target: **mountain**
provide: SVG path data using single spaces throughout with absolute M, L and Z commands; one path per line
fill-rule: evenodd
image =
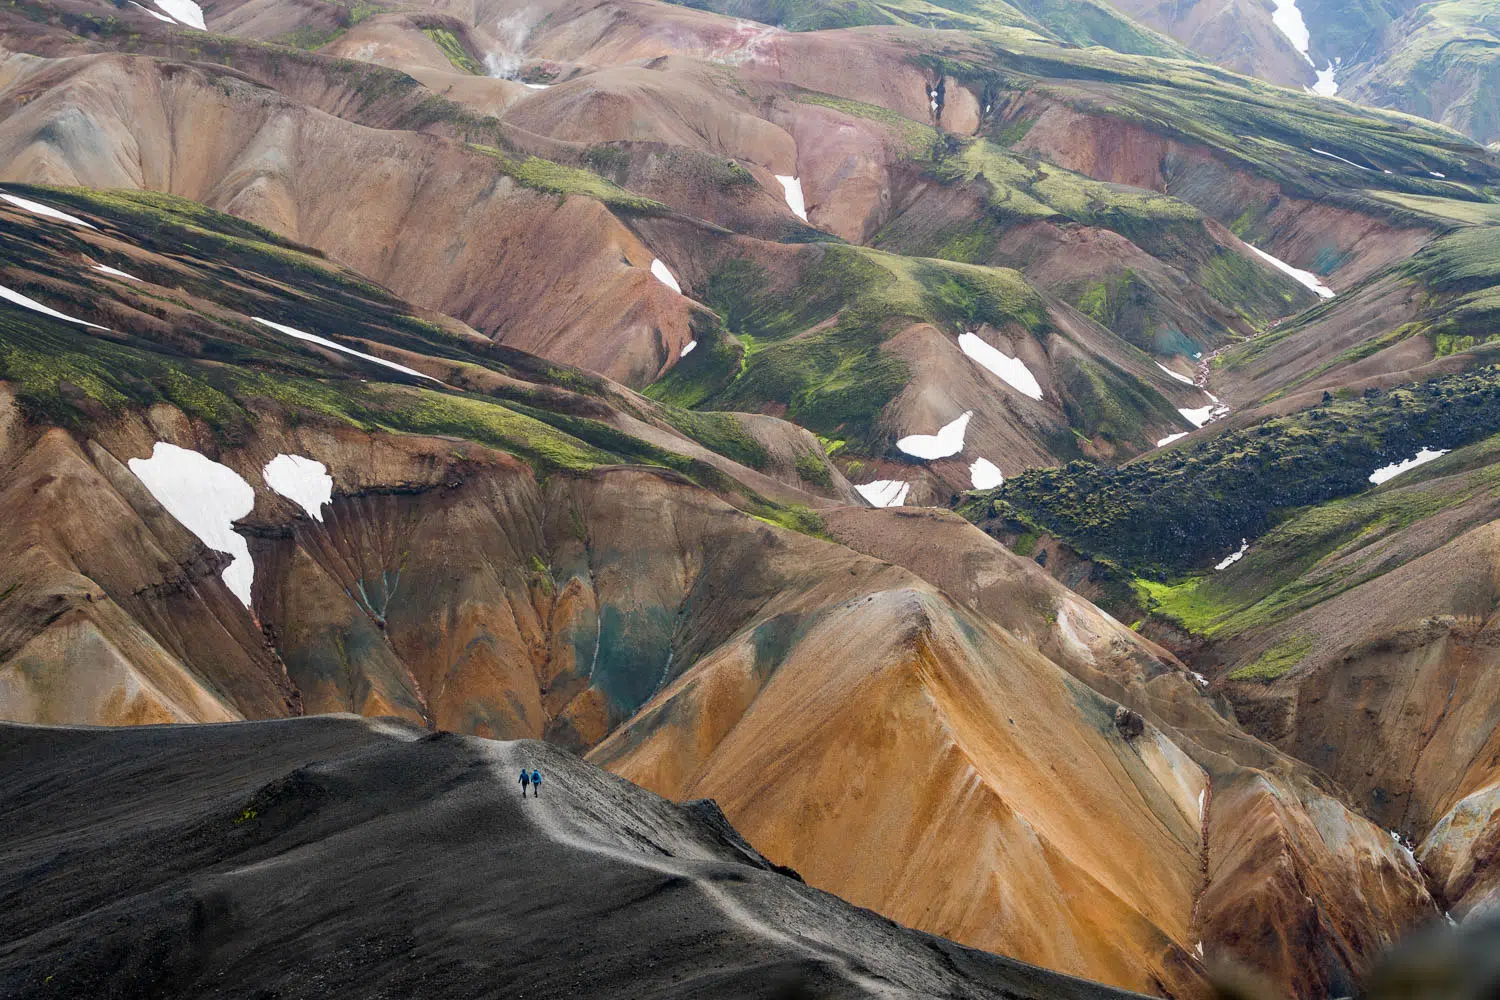
M 1487 144 L 1500 138 L 1500 106 L 1494 98 L 1500 65 L 1497 37 L 1500 19 L 1492 5 L 1476 0 L 1419 3 L 1414 0 L 1275 0 L 1271 4 L 1240 0 L 1222 5 L 1204 2 L 1162 3 L 1151 0 L 1112 0 L 1117 10 L 1140 24 L 1175 39 L 1191 51 L 1233 71 L 1377 107 L 1388 108 L 1440 122 Z M 1099 37 L 1098 43 L 1124 51 L 1142 51 Z
M 0 726 L 5 771 L 0 800 L 8 832 L 0 889 L 9 915 L 7 941 L 0 952 L 0 993 L 43 997 L 99 992 L 163 996 L 315 996 L 332 991 L 390 995 L 424 992 L 601 997 L 640 996 L 643 982 L 659 997 L 879 996 L 1099 998 L 1128 995 L 962 947 L 905 928 L 804 885 L 793 872 L 776 868 L 740 838 L 711 801 L 673 805 L 543 743 L 490 741 L 345 716 L 277 722 L 113 730 Z M 514 775 L 524 765 L 544 774 L 541 797 L 520 799 Z
M 589 4 L 576 4 L 533 26 L 508 8 L 457 35 L 395 14 L 372 14 L 320 46 L 336 58 L 276 54 L 246 42 L 216 41 L 207 66 L 162 78 L 175 33 L 142 13 L 131 55 L 69 53 L 112 44 L 103 29 L 80 25 L 79 34 L 18 24 L 54 62 L 17 64 L 13 92 L 29 96 L 0 130 L 12 181 L 155 188 L 237 213 L 332 255 L 423 307 L 448 313 L 502 343 L 585 367 L 690 408 L 756 410 L 791 419 L 841 447 L 837 461 L 862 484 L 905 483 L 911 502 L 937 502 L 973 485 L 979 459 L 1003 473 L 1079 456 L 1121 460 L 1192 426 L 1208 400 L 1185 382 L 1196 358 L 1317 301 L 1311 291 L 1244 243 L 1319 273 L 1337 289 L 1404 258 L 1445 225 L 1389 199 L 1448 196 L 1486 204 L 1496 168 L 1482 151 L 1441 130 L 1343 107 L 1324 107 L 1190 64 L 1067 47 L 1026 32 L 980 35 L 900 27 L 738 34 L 746 23 L 662 4 L 631 6 L 631 21 L 598 35 Z M 525 37 L 513 73 L 543 87 L 439 71 L 434 31 L 468 45 L 468 65 L 511 51 L 508 29 Z M 169 123 L 212 101 L 216 121 L 184 133 Z M 188 135 L 218 152 L 173 166 Z M 797 187 L 809 224 L 792 212 L 778 176 Z M 411 68 L 442 94 L 369 62 Z M 825 70 L 833 49 L 861 56 Z M 442 191 L 421 181 L 436 172 L 452 180 Z M 245 33 L 265 37 L 272 23 L 252 20 Z M 392 203 L 401 214 L 381 220 L 371 209 Z
M 850 491 L 810 436 L 771 418 L 679 411 L 600 378 L 496 346 L 454 321 L 421 313 L 355 274 L 265 230 L 166 196 L 10 187 L 5 217 L 13 253 L 28 260 L 3 280 L 33 305 L 6 311 L 6 507 L 15 525 L 3 592 L 6 714 L 37 723 L 207 722 L 346 710 L 504 738 L 548 737 L 674 799 L 713 793 L 753 841 L 821 887 L 953 938 L 1120 984 L 1190 993 L 1204 988 L 1196 947 L 1242 955 L 1304 989 L 1349 982 L 1372 954 L 1431 904 L 1415 872 L 1379 829 L 1354 815 L 1317 776 L 1219 721 L 1179 663 L 962 523 L 869 510 L 872 523 L 838 512 Z M 1286 900 L 1268 914 L 1299 912 L 1314 870 L 1331 901 L 1380 871 L 1382 902 L 1340 912 L 1324 930 L 1274 915 L 1246 936 L 1242 885 Z M 1300 828 L 1297 848 L 1231 862 L 1245 829 L 1238 810 L 1273 808 L 1277 818 L 1255 826 L 1272 843 Z M 945 550 L 983 549 L 967 584 L 910 555 L 960 528 Z M 829 849 L 877 831 L 893 862 L 871 869 Z M 912 894 L 908 880 L 961 862 L 975 875 Z M 1141 704 L 1143 736 L 1116 721 L 1119 699 Z M 238 523 L 245 548 L 227 562 L 215 534 Z M 978 916 L 1002 899 L 1017 915 L 1006 923 Z M 1329 811 L 1346 819 L 1334 830 L 1307 825 Z M 176 472 L 218 487 L 174 489 Z M 1244 787 L 1221 811 L 1209 795 Z M 932 805 L 914 811 L 909 796 L 920 785 Z M 820 801 L 826 820 L 809 825 L 805 810 Z M 1295 882 L 1265 881 L 1289 862 Z M 1108 816 L 1114 840 L 1098 838 L 1099 816 Z M 1000 816 L 1016 835 L 995 840 Z
M 825 991 L 1080 992 L 1209 997 L 1218 963 L 1251 966 L 1282 996 L 1352 995 L 1385 948 L 1446 909 L 1479 912 L 1488 898 L 1494 803 L 1482 640 L 1487 444 L 1500 428 L 1490 335 L 1500 159 L 1443 125 L 1301 93 L 1226 71 L 1103 4 L 674 4 L 643 0 L 349 6 L 270 0 L 151 7 L 80 0 L 23 0 L 0 12 L 0 487 L 0 712 L 26 771 L 10 786 L 16 814 L 76 770 L 92 775 L 31 823 L 8 898 L 24 898 L 30 935 L 0 965 L 30 983 L 70 929 L 126 907 L 120 951 L 70 952 L 69 983 L 97 984 L 112 955 L 152 988 L 299 991 L 331 960 L 347 990 L 471 989 L 486 947 L 440 914 L 475 906 L 473 927 L 526 923 L 515 898 L 552 899 L 534 939 L 572 948 L 560 965 L 501 956 L 556 993 L 601 961 L 600 988 L 636 995 L 654 961 L 689 980 L 682 992 L 746 991 L 768 963 Z M 86 820 L 106 859 L 119 833 L 160 853 L 139 877 L 213 880 L 112 886 L 111 870 L 58 869 L 58 896 L 39 891 L 68 831 Z M 556 768 L 562 825 L 523 825 L 491 797 L 495 760 Z M 233 915 L 284 905 L 331 936 L 285 965 Z M 419 893 L 397 848 L 431 838 L 472 859 L 490 831 L 512 846 Z M 383 874 L 306 896 L 300 857 L 331 854 Z M 1417 496 L 1368 478 L 1427 449 L 1450 476 Z M 619 894 L 582 914 L 575 889 L 527 867 L 576 868 L 582 853 Z M 1408 530 L 1355 605 L 1342 599 L 1373 535 Z M 370 902 L 394 885 L 417 897 L 410 929 Z M 409 955 L 435 924 L 448 940 L 429 974 Z M 164 819 L 159 805 L 180 775 L 198 810 Z M 1451 678 L 1474 692 L 1471 714 L 1447 714 Z M 662 858 L 741 866 L 706 879 Z M 653 951 L 641 929 L 666 924 L 675 943 Z M 1461 537 L 1465 559 L 1421 562 Z
M 996 534 L 1047 549 L 1067 540 L 1048 562 L 1066 580 L 1091 579 L 1096 597 L 1190 658 L 1246 729 L 1350 787 L 1364 812 L 1414 848 L 1441 906 L 1461 916 L 1493 907 L 1496 885 L 1483 874 L 1495 829 L 1493 745 L 1497 735 L 1486 638 L 1497 604 L 1491 582 L 1496 436 L 1488 406 L 1499 369 L 1488 367 L 1417 384 L 1327 400 L 1291 417 L 1274 417 L 1172 450 L 1087 483 L 1082 504 L 1076 486 L 1051 471 L 1013 482 L 967 511 Z M 1141 525 L 1144 537 L 1113 545 L 1110 519 Z M 1083 479 L 1090 469 L 1061 473 Z
M 1346 94 L 1352 100 L 1395 109 L 1439 121 L 1490 145 L 1500 140 L 1500 109 L 1494 96 L 1500 71 L 1500 18 L 1489 4 L 1457 0 L 1408 8 L 1401 17 L 1384 26 L 1379 45 L 1380 57 L 1359 60 L 1349 75 Z

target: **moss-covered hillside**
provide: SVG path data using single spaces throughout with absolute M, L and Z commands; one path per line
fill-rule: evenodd
M 12 383 L 28 419 L 82 430 L 160 401 L 171 403 L 231 444 L 246 439 L 266 406 L 287 420 L 340 423 L 371 430 L 455 436 L 514 454 L 543 475 L 620 464 L 651 465 L 681 473 L 755 514 L 808 531 L 818 530 L 812 514 L 764 498 L 714 465 L 619 429 L 625 421 L 642 421 L 750 466 L 765 464 L 765 450 L 726 415 L 687 413 L 635 397 L 595 375 L 489 343 L 447 317 L 421 315 L 391 293 L 320 255 L 259 227 L 182 199 L 151 193 L 6 185 L 8 192 L 75 215 L 94 229 L 52 221 L 8 206 L 0 214 L 0 264 L 4 286 L 66 316 L 107 328 L 94 330 L 10 302 L 0 303 L 0 379 Z M 344 346 L 337 351 L 284 334 L 255 320 L 264 319 Z M 364 352 L 391 364 L 362 359 L 349 352 Z M 95 263 L 126 274 L 100 272 Z
M 1422 449 L 1453 449 L 1500 432 L 1500 368 L 1490 367 L 1386 392 L 1375 391 L 1349 399 L 1330 398 L 1318 407 L 1166 450 L 1114 469 L 1080 461 L 1061 468 L 1028 470 L 991 492 L 973 495 L 960 509 L 973 521 L 1009 521 L 1054 533 L 1080 551 L 1117 564 L 1136 574 L 1164 579 L 1203 568 L 1236 551 L 1244 539 L 1257 539 L 1295 509 L 1362 492 L 1376 469 L 1413 457 Z

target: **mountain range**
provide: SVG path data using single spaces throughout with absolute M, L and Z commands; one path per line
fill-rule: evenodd
M 1500 695 L 1493 682 L 1500 427 L 1500 154 L 1495 153 L 1494 12 L 1482 3 L 1206 4 L 581 0 L 430 2 L 20 0 L 0 10 L 0 696 L 6 909 L 19 921 L 0 941 L 0 990 L 22 995 L 498 994 L 678 995 L 1212 996 L 1229 965 L 1251 969 L 1273 996 L 1350 996 L 1398 939 L 1442 917 L 1477 925 L 1500 898 Z M 548 770 L 547 795 L 516 810 L 512 770 L 532 761 Z

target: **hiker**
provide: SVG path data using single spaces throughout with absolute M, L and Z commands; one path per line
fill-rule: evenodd
M 542 777 L 539 770 L 533 769 L 530 776 L 533 787 L 533 797 L 539 797 L 539 792 L 542 781 Z
M 531 777 L 527 770 L 523 767 L 520 773 L 520 783 L 522 787 L 522 798 L 526 797 L 526 793 L 531 780 Z

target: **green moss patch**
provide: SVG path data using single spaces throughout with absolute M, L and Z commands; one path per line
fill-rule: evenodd
M 535 156 L 512 156 L 495 147 L 471 144 L 471 148 L 486 155 L 499 164 L 502 171 L 524 187 L 561 196 L 578 195 L 595 199 L 613 208 L 649 214 L 666 212 L 666 207 L 659 202 L 631 193 L 592 171 L 560 164 Z
M 1258 538 L 1295 509 L 1366 491 L 1372 470 L 1416 453 L 1421 447 L 1456 448 L 1500 431 L 1500 368 L 1488 367 L 1394 390 L 1331 402 L 1293 415 L 1274 418 L 1112 469 L 1081 461 L 1062 468 L 1028 470 L 1008 480 L 1002 487 L 968 502 L 963 510 L 974 519 L 1017 517 L 1032 522 L 1068 540 L 1077 550 L 1110 560 L 1150 579 L 1167 579 L 1202 566 L 1238 548 L 1242 538 Z
M 1286 675 L 1301 661 L 1312 648 L 1313 640 L 1311 636 L 1299 633 L 1285 638 L 1265 651 L 1254 661 L 1230 673 L 1229 679 L 1237 681 L 1251 681 L 1270 682 Z
M 450 29 L 429 27 L 422 29 L 424 35 L 434 42 L 453 66 L 460 71 L 473 75 L 483 75 L 483 69 L 464 47 L 458 37 Z

